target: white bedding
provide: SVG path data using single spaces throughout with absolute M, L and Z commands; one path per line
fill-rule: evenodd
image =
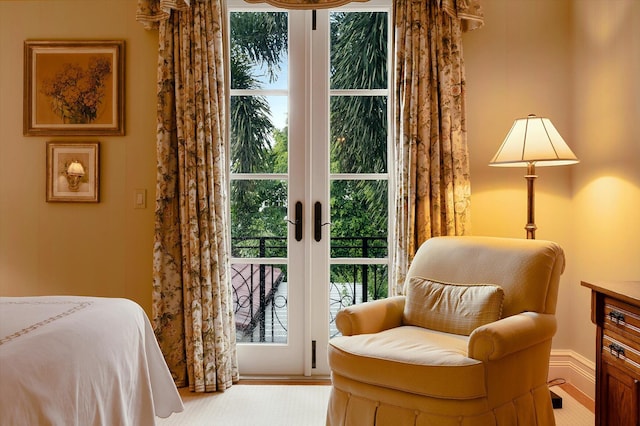
M 134 426 L 155 425 L 155 416 L 164 417 L 183 410 L 183 405 L 158 345 L 147 316 L 139 305 L 127 299 L 58 296 L 46 297 L 0 297 L 0 425 L 75 425 Z

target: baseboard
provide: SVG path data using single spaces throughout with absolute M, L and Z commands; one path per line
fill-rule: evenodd
M 571 385 L 590 399 L 595 401 L 595 363 L 574 351 L 570 350 L 557 349 L 551 351 L 548 380 L 551 381 L 558 379 L 562 379 Z M 285 377 L 243 376 L 241 382 L 247 384 L 256 384 L 268 382 L 270 384 L 279 384 L 283 383 L 296 384 L 330 384 L 330 379 L 327 377 Z
M 574 351 L 558 349 L 551 351 L 548 380 L 564 379 L 568 383 L 572 384 L 575 388 L 594 401 L 595 397 L 595 363 Z
M 237 384 L 240 385 L 331 385 L 331 379 L 329 375 L 313 376 L 282 376 L 260 375 L 246 376 L 248 375 L 241 375 L 240 379 Z

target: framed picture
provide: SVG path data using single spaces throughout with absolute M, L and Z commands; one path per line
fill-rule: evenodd
M 47 165 L 46 202 L 99 202 L 99 142 L 48 142 L 46 159 Z
M 124 41 L 25 41 L 24 48 L 24 134 L 32 136 L 68 135 L 124 135 Z

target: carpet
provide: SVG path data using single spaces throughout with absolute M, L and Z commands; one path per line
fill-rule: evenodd
M 236 426 L 324 426 L 326 409 L 330 390 L 330 386 L 316 385 L 235 385 L 222 393 L 195 394 L 184 390 L 180 391 L 185 407 L 185 412 L 174 414 L 166 419 L 158 419 L 157 426 L 208 426 L 213 425 Z M 554 410 L 557 426 L 590 426 L 594 424 L 594 414 L 560 388 L 554 386 L 553 391 L 563 398 L 563 408 Z
M 593 412 L 588 409 L 583 405 L 573 398 L 558 386 L 552 388 L 553 392 L 562 397 L 563 408 L 559 409 L 555 409 L 554 411 L 556 422 L 556 426 L 591 426 L 595 424 L 595 416 Z
M 181 390 L 181 394 L 185 407 L 185 411 L 181 413 L 175 413 L 166 419 L 157 419 L 157 426 L 208 426 L 212 425 L 237 426 L 323 426 L 325 422 L 326 408 L 330 390 L 330 386 L 317 385 L 235 385 L 223 392 L 203 394 L 196 394 Z

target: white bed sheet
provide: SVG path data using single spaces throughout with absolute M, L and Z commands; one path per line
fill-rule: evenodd
M 165 417 L 183 410 L 182 402 L 158 345 L 146 314 L 138 304 L 127 299 L 61 296 L 41 297 L 0 297 L 0 424 L 15 425 L 140 426 L 155 425 L 156 416 Z

